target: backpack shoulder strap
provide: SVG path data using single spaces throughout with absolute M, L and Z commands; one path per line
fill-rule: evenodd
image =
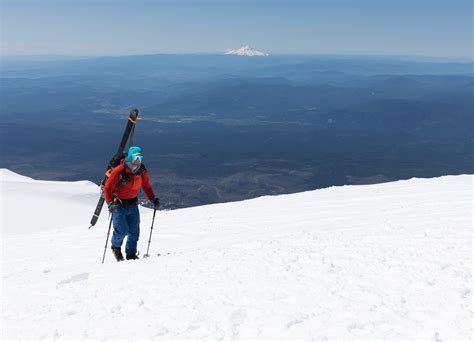
M 147 170 L 144 164 L 143 163 L 140 167 L 140 168 L 137 173 L 134 174 L 137 176 L 143 177 L 143 175 Z

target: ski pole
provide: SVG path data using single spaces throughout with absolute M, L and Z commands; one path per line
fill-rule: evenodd
M 153 229 L 154 223 L 156 212 L 157 211 L 156 208 L 154 210 L 152 222 L 150 230 L 150 233 L 148 243 L 147 251 L 145 255 L 144 254 L 144 258 L 149 257 L 149 251 L 151 240 L 152 233 Z
M 102 260 L 102 264 L 104 263 L 107 247 L 110 234 L 110 230 L 111 230 L 113 214 L 111 212 L 110 216 L 110 220 L 108 229 L 107 236 L 105 244 L 103 257 Z

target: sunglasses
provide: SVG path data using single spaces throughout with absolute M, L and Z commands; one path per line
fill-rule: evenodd
M 143 155 L 141 154 L 133 154 L 131 159 L 133 160 L 131 161 L 137 161 L 137 160 L 141 162 L 143 159 Z

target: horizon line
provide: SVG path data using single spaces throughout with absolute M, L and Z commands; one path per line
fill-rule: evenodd
M 205 55 L 234 57 L 249 58 L 253 57 L 262 59 L 274 57 L 297 56 L 318 57 L 316 56 L 327 57 L 342 57 L 375 58 L 413 59 L 421 59 L 458 62 L 461 63 L 474 63 L 474 56 L 443 56 L 399 54 L 376 54 L 370 53 L 366 54 L 358 53 L 305 52 L 297 52 L 271 53 L 267 56 L 249 56 L 227 55 L 223 52 L 202 52 L 149 52 L 124 54 L 120 53 L 114 54 L 49 54 L 45 53 L 27 54 L 0 54 L 0 60 L 5 59 L 14 59 L 37 58 L 51 59 L 55 58 L 74 59 L 84 59 L 116 57 L 150 56 L 167 55 L 173 56 L 200 55 L 205 56 Z

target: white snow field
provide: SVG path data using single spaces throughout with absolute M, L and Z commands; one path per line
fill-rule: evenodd
M 107 214 L 105 209 L 96 227 L 88 230 L 88 224 L 98 198 L 98 187 L 89 182 L 58 182 L 36 181 L 2 169 L 0 173 L 1 182 L 2 266 L 2 339 L 98 339 L 102 340 L 133 339 L 235 339 L 380 340 L 384 339 L 446 341 L 471 339 L 473 316 L 472 297 L 473 175 L 449 176 L 432 179 L 414 179 L 376 185 L 335 187 L 295 194 L 259 198 L 240 202 L 212 205 L 157 213 L 149 258 L 116 263 L 108 249 L 105 264 L 101 264 L 107 229 Z M 153 210 L 142 208 L 142 233 L 138 248 L 145 254 Z

